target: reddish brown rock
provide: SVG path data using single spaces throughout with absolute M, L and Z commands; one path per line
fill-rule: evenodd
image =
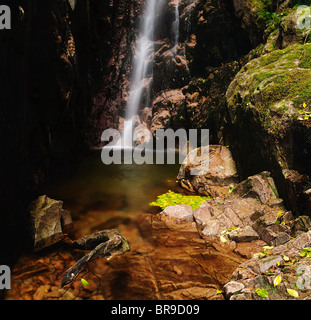
M 172 128 L 177 129 L 181 127 L 185 124 L 185 97 L 181 90 L 169 90 L 161 92 L 155 99 L 153 103 L 152 111 L 152 115 L 151 132 L 155 134 L 155 130 L 160 129 L 165 129 Z
M 234 188 L 238 182 L 238 177 L 235 163 L 229 149 L 223 146 L 215 145 L 210 145 L 207 147 L 201 147 L 190 152 L 180 168 L 177 178 L 183 187 L 190 191 L 210 196 L 214 198 L 219 197 L 223 198 L 228 192 L 230 188 Z M 196 170 L 199 172 L 192 172 Z

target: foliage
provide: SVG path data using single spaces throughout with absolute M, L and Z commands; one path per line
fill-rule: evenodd
M 302 249 L 300 255 L 302 257 L 310 258 L 311 256 L 311 247 L 306 247 Z
M 177 205 L 182 204 L 190 205 L 193 209 L 195 209 L 199 207 L 201 203 L 209 199 L 210 199 L 210 197 L 202 196 L 184 196 L 178 193 L 174 192 L 170 190 L 166 193 L 158 196 L 156 201 L 154 202 L 149 203 L 150 206 L 157 206 L 161 207 L 162 210 L 169 206 Z
M 281 275 L 277 275 L 274 280 L 273 282 L 274 286 L 275 287 L 279 285 L 281 283 L 282 279 Z
M 311 112 L 304 110 L 306 108 L 306 104 L 304 103 L 303 102 L 303 107 L 304 109 L 297 110 L 297 112 L 301 115 L 298 118 L 298 120 L 309 120 L 310 117 L 311 119 Z
M 267 290 L 260 288 L 258 288 L 255 290 L 257 295 L 264 298 L 268 298 L 269 297 L 268 294 Z
M 81 283 L 85 286 L 89 286 L 89 282 L 86 280 L 82 278 L 81 279 Z
M 287 288 L 287 290 L 288 294 L 289 294 L 294 297 L 296 298 L 300 296 L 299 295 L 297 291 L 292 289 Z

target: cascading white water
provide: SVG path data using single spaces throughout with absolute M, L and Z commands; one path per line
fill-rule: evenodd
M 177 52 L 177 49 L 179 41 L 179 27 L 180 23 L 179 10 L 179 0 L 176 0 L 175 13 L 175 19 L 173 22 L 172 27 L 172 31 L 174 44 L 173 51 L 176 55 Z
M 125 148 L 133 146 L 132 135 L 134 127 L 134 119 L 137 115 L 141 104 L 143 95 L 149 96 L 150 92 L 153 75 L 152 68 L 153 68 L 154 48 L 154 33 L 156 26 L 156 19 L 162 6 L 164 0 L 147 0 L 143 19 L 141 25 L 139 39 L 136 48 L 133 66 L 133 72 L 131 81 L 132 85 L 126 106 L 126 111 L 124 124 L 124 128 L 121 140 Z
M 123 132 L 120 140 L 118 141 L 117 146 L 125 148 L 133 148 L 133 132 L 135 129 L 135 118 L 138 114 L 139 109 L 141 105 L 144 96 L 148 105 L 153 75 L 154 43 L 155 41 L 154 36 L 155 30 L 157 27 L 157 18 L 160 14 L 165 0 L 146 0 L 146 4 L 144 14 L 140 28 L 140 33 L 135 52 L 132 77 L 131 82 L 131 87 L 126 107 L 126 109 Z M 175 19 L 172 24 L 172 29 L 173 53 L 176 54 L 179 40 L 179 27 L 180 23 L 179 12 L 179 0 L 176 0 L 175 11 Z

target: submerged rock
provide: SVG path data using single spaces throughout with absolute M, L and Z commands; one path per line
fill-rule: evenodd
M 63 232 L 72 228 L 73 224 L 70 212 L 62 208 L 64 202 L 55 200 L 44 195 L 30 203 L 30 211 L 32 226 L 32 236 L 34 240 L 34 251 L 38 251 L 44 248 L 64 240 L 63 244 L 72 249 L 89 250 L 91 251 L 80 259 L 66 271 L 60 284 L 61 287 L 71 283 L 90 262 L 96 259 L 104 257 L 110 259 L 115 256 L 121 255 L 130 250 L 129 242 L 116 229 L 104 230 L 85 236 L 78 240 L 72 240 Z
M 177 223 L 178 217 L 170 217 L 162 213 L 157 215 L 145 214 L 139 218 L 139 228 L 144 240 L 147 244 L 152 244 L 153 248 L 153 252 L 141 257 L 127 255 L 126 259 L 131 259 L 132 263 L 137 259 L 145 266 L 140 268 L 140 277 L 143 279 L 153 279 L 149 286 L 147 297 L 161 296 L 164 299 L 184 299 L 215 300 L 223 299 L 223 296 L 216 291 L 222 286 L 219 284 L 224 284 L 228 281 L 228 277 L 239 264 L 246 260 L 238 254 L 233 252 L 231 247 L 223 246 L 212 246 L 202 239 L 198 231 L 196 224 L 192 221 L 184 221 Z M 121 264 L 115 265 L 115 269 L 126 270 L 128 282 L 137 277 L 135 270 L 128 270 L 124 263 L 120 262 Z M 135 285 L 139 285 L 142 280 L 137 280 Z M 137 292 L 133 294 L 137 297 Z

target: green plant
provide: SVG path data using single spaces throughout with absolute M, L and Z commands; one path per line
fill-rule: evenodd
M 156 201 L 149 203 L 150 206 L 156 206 L 161 207 L 162 210 L 169 206 L 177 205 L 181 204 L 185 204 L 189 205 L 194 209 L 198 208 L 202 202 L 206 201 L 206 200 L 210 199 L 210 197 L 202 196 L 184 196 L 178 193 L 174 192 L 170 190 L 166 193 L 158 196 Z
M 310 258 L 311 256 L 311 247 L 304 247 L 301 251 L 300 256 L 303 257 Z
M 301 115 L 298 118 L 298 120 L 309 120 L 311 117 L 311 112 L 305 110 L 306 106 L 306 103 L 303 103 L 303 109 L 300 109 L 296 111 Z
M 264 298 L 268 298 L 269 296 L 267 290 L 260 288 L 256 288 L 258 289 L 255 289 L 257 295 Z

